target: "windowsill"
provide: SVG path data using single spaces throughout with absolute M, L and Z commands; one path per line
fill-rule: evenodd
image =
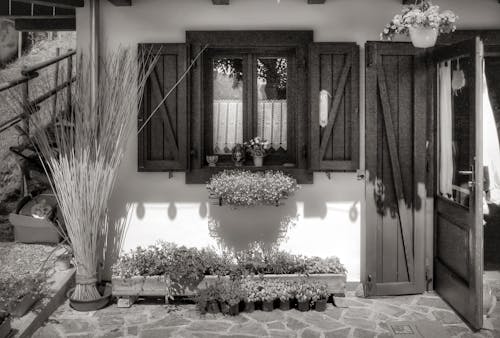
M 233 169 L 238 170 L 262 171 L 271 170 L 279 170 L 296 179 L 299 184 L 313 184 L 313 171 L 291 167 L 287 167 L 280 165 L 265 165 L 262 167 L 256 167 L 252 165 L 235 166 L 228 164 L 220 164 L 214 167 L 206 166 L 200 169 L 193 169 L 186 173 L 186 184 L 206 184 L 214 174 L 224 170 L 229 170 Z

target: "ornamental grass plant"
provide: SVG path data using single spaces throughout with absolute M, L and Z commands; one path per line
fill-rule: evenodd
M 46 122 L 33 108 L 30 122 L 35 127 L 32 140 L 45 165 L 45 169 L 64 219 L 67 234 L 72 245 L 76 266 L 76 286 L 71 298 L 78 301 L 93 301 L 101 297 L 97 287 L 98 267 L 104 253 L 108 226 L 108 202 L 114 187 L 120 164 L 125 152 L 125 147 L 135 128 L 137 112 L 140 106 L 145 83 L 157 60 L 157 55 L 150 54 L 138 56 L 132 49 L 120 48 L 102 57 L 99 65 L 100 73 L 96 90 L 92 90 L 89 68 L 93 66 L 83 57 L 79 58 L 76 68 L 76 79 L 71 90 L 71 101 L 67 103 L 68 97 L 61 97 L 52 116 L 52 128 L 45 128 Z M 47 82 L 47 89 L 52 85 Z M 69 112 L 67 106 L 71 107 Z

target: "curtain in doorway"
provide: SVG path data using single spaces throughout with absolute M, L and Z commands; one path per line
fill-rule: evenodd
M 498 130 L 493 109 L 494 105 L 490 93 L 493 91 L 488 89 L 487 76 L 488 73 L 486 69 L 483 78 L 483 163 L 485 167 L 487 167 L 486 175 L 488 176 L 486 179 L 489 184 L 490 199 L 491 203 L 500 204 L 500 146 Z
M 451 75 L 451 66 L 449 62 L 444 62 L 439 65 L 439 124 L 440 164 L 440 173 L 439 180 L 440 192 L 444 197 L 451 198 L 453 197 L 452 185 L 453 181 L 453 155 L 452 132 L 453 128 L 452 123 L 452 98 Z

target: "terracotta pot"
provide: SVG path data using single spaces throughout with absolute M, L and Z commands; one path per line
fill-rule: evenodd
M 262 167 L 263 165 L 263 161 L 264 157 L 262 156 L 255 156 L 254 154 L 253 158 L 254 166 L 257 167 Z
M 229 310 L 229 314 L 233 316 L 234 316 L 238 315 L 240 311 L 239 310 L 239 302 L 238 304 L 230 305 Z
M 220 302 L 220 308 L 222 313 L 225 314 L 229 314 L 230 308 L 229 304 L 225 302 Z
M 274 307 L 274 301 L 263 301 L 262 306 L 262 310 L 268 312 L 273 311 Z
M 207 312 L 213 314 L 219 313 L 220 312 L 220 308 L 218 302 L 216 301 L 209 301 L 207 307 Z
M 4 318 L 4 319 L 0 325 L 0 338 L 5 338 L 9 336 L 11 331 L 11 321 L 10 317 L 6 317 L 8 318 Z
M 311 310 L 310 309 L 310 305 L 309 301 L 298 301 L 298 310 L 303 312 Z
M 255 310 L 255 303 L 253 302 L 245 302 L 244 305 L 244 311 L 248 313 L 254 312 Z
M 280 300 L 280 304 L 279 306 L 280 310 L 281 310 L 285 311 L 290 310 L 290 300 L 285 300 L 287 301 Z
M 432 28 L 428 27 L 409 27 L 409 32 L 412 43 L 415 47 L 420 48 L 426 48 L 433 47 L 435 44 L 437 39 L 438 33 L 437 29 Z
M 35 295 L 30 293 L 24 296 L 23 297 L 20 302 L 11 307 L 9 311 L 13 317 L 20 317 L 24 316 L 41 297 L 40 295 Z
M 95 311 L 103 308 L 108 305 L 111 297 L 111 288 L 105 288 L 101 294 L 104 294 L 100 298 L 93 300 L 87 301 L 75 300 L 71 298 L 75 288 L 71 288 L 67 293 L 67 297 L 70 301 L 70 305 L 74 310 L 82 312 L 86 312 Z
M 320 299 L 315 302 L 314 310 L 315 309 L 317 311 L 322 312 L 326 310 L 327 303 L 327 299 Z

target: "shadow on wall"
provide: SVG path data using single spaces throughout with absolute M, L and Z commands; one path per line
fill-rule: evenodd
M 290 229 L 303 223 L 311 224 L 316 219 L 320 222 L 327 222 L 332 232 L 339 225 L 349 222 L 353 224 L 359 221 L 359 213 L 360 201 L 363 197 L 364 185 L 362 181 L 357 181 L 353 173 L 338 173 L 330 180 L 323 174 L 315 174 L 313 185 L 303 185 L 299 191 L 280 206 L 267 206 L 233 209 L 228 206 L 209 205 L 207 191 L 204 185 L 186 185 L 182 174 L 176 174 L 171 180 L 166 173 L 138 173 L 122 172 L 123 176 L 119 178 L 110 205 L 110 226 L 107 255 L 104 266 L 107 273 L 119 254 L 130 222 L 134 223 L 134 230 L 137 234 L 139 223 L 151 221 L 155 225 L 148 229 L 140 230 L 141 234 L 151 230 L 151 243 L 158 239 L 170 240 L 167 238 L 157 238 L 159 232 L 168 227 L 178 234 L 189 236 L 188 232 L 194 228 L 197 232 L 208 229 L 209 236 L 214 239 L 221 248 L 233 250 L 243 250 L 257 245 L 263 249 L 269 249 L 286 241 Z M 193 218 L 186 220 L 186 214 L 196 213 Z M 185 224 L 193 221 L 197 224 Z M 337 216 L 343 217 L 340 222 Z

